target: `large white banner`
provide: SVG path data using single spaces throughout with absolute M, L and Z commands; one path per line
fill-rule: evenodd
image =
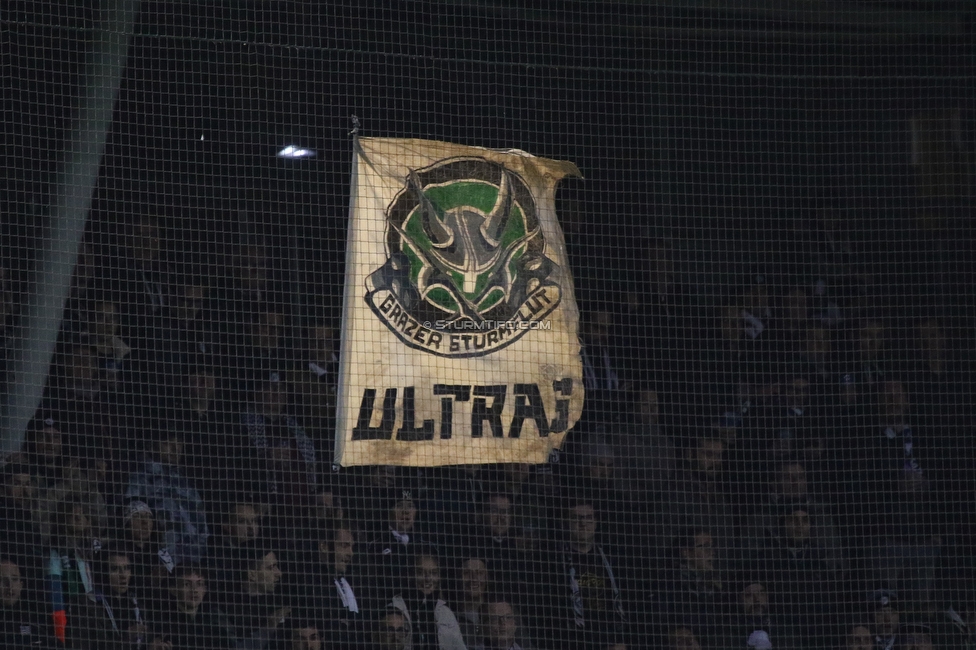
M 574 164 L 538 158 L 520 151 L 498 151 L 425 140 L 359 138 L 355 148 L 346 269 L 337 422 L 336 462 L 344 466 L 381 464 L 419 466 L 509 462 L 542 463 L 580 417 L 583 399 L 577 308 L 563 236 L 555 214 L 555 187 L 562 177 L 580 175 Z

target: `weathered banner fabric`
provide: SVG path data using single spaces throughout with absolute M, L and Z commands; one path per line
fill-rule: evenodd
M 538 158 L 521 151 L 498 151 L 424 140 L 359 138 L 355 147 L 346 271 L 337 421 L 336 462 L 344 466 L 381 464 L 419 466 L 506 462 L 543 463 L 579 418 L 583 401 L 577 306 L 563 237 L 555 212 L 555 188 L 561 178 L 580 175 L 573 163 Z

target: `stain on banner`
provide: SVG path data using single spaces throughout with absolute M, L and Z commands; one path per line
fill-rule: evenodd
M 579 418 L 583 398 L 577 310 L 563 236 L 555 214 L 555 187 L 563 177 L 580 175 L 573 163 L 538 158 L 517 150 L 500 151 L 425 140 L 357 138 L 351 195 L 341 348 L 335 462 L 345 466 L 383 464 L 421 466 L 506 462 L 543 463 Z

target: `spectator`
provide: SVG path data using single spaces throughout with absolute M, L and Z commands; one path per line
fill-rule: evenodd
M 322 526 L 313 540 L 313 548 L 294 562 L 294 571 L 298 576 L 292 589 L 291 602 L 297 607 L 301 605 L 314 612 L 323 624 L 322 630 L 331 641 L 344 648 L 355 648 L 366 647 L 368 627 L 367 622 L 372 601 L 357 561 L 356 534 L 349 526 Z
M 750 581 L 743 584 L 738 594 L 733 613 L 729 620 L 730 625 L 725 638 L 726 647 L 733 648 L 749 647 L 760 648 L 773 648 L 779 644 L 790 648 L 790 635 L 771 608 L 769 596 L 764 583 L 756 581 Z
M 270 372 L 255 384 L 253 398 L 242 417 L 243 428 L 250 448 L 251 462 L 248 472 L 252 482 L 250 489 L 268 495 L 283 517 L 281 524 L 288 530 L 302 520 L 311 504 L 317 480 L 316 451 L 314 444 L 292 415 L 287 413 L 288 390 L 281 372 Z
M 379 536 L 369 544 L 369 553 L 373 566 L 373 574 L 380 584 L 376 585 L 378 598 L 387 602 L 392 595 L 402 592 L 412 581 L 414 565 L 414 549 L 423 546 L 423 539 L 415 529 L 417 517 L 417 507 L 412 490 L 401 489 L 388 498 L 384 512 L 388 513 L 387 531 Z
M 376 623 L 373 635 L 375 650 L 411 650 L 411 628 L 408 618 L 398 610 L 391 606 L 390 609 L 381 613 Z
M 282 575 L 277 554 L 266 541 L 259 540 L 239 549 L 235 556 L 234 566 L 236 570 L 230 577 L 230 582 L 223 586 L 228 590 L 224 597 L 224 610 L 233 625 L 234 647 L 240 650 L 263 650 L 272 646 L 280 637 L 284 623 L 293 609 L 284 604 L 284 595 L 281 587 Z
M 691 627 L 683 625 L 679 625 L 671 628 L 669 635 L 669 650 L 702 650 L 702 647 L 694 631 Z
M 628 614 L 624 603 L 625 587 L 620 581 L 627 579 L 626 572 L 612 561 L 597 538 L 600 528 L 599 513 L 593 500 L 586 494 L 572 494 L 567 498 L 563 516 L 563 529 L 546 584 L 551 585 L 547 610 L 554 627 L 553 632 L 564 648 L 599 648 L 624 636 L 626 632 Z
M 620 345 L 613 336 L 615 328 L 614 315 L 608 310 L 595 310 L 590 313 L 588 318 L 584 318 L 581 326 L 583 345 L 581 353 L 583 365 L 583 379 L 588 399 L 583 424 L 591 427 L 617 420 L 621 410 L 617 405 L 623 401 L 623 391 L 627 385 L 627 377 L 624 362 L 624 355 Z
M 324 439 L 326 434 L 331 432 L 335 424 L 336 395 L 338 375 L 338 342 L 339 334 L 337 328 L 324 324 L 314 324 L 306 329 L 299 360 L 300 366 L 296 375 L 295 388 L 298 398 L 301 425 L 316 439 Z
M 810 486 L 810 479 L 806 463 L 798 460 L 788 459 L 777 464 L 763 500 L 750 519 L 747 531 L 742 537 L 745 545 L 756 551 L 769 540 L 778 536 L 782 509 L 791 505 L 803 508 L 810 516 L 811 538 L 818 547 L 824 550 L 826 559 L 834 570 L 843 570 L 846 565 L 841 553 L 839 536 L 831 514 L 831 509 Z
M 685 452 L 686 468 L 678 474 L 667 507 L 672 508 L 671 525 L 674 531 L 679 525 L 705 528 L 711 531 L 715 545 L 726 551 L 735 548 L 738 541 L 739 516 L 731 501 L 725 481 L 725 463 L 726 445 L 721 439 L 704 437 L 695 439 Z
M 156 524 L 161 528 L 166 552 L 176 565 L 186 562 L 199 563 L 205 555 L 208 539 L 210 535 L 203 502 L 194 484 L 183 472 L 183 434 L 172 428 L 161 432 L 144 464 L 143 468 L 130 476 L 125 498 L 144 501 L 156 515 Z
M 126 224 L 121 243 L 121 255 L 115 258 L 121 265 L 111 269 L 105 281 L 122 292 L 123 309 L 121 315 L 122 337 L 139 349 L 147 347 L 147 343 L 157 338 L 163 308 L 167 303 L 166 289 L 171 272 L 168 264 L 162 260 L 158 219 L 151 215 L 138 215 Z
M 718 557 L 711 532 L 705 528 L 686 527 L 682 530 L 675 540 L 675 555 L 671 569 L 671 575 L 666 578 L 666 590 L 660 599 L 671 618 L 688 622 L 706 639 L 714 638 L 724 603 L 725 583 L 724 570 L 721 566 L 722 559 Z
M 914 629 L 907 630 L 903 635 L 897 650 L 934 650 L 935 647 L 932 639 L 932 635 L 927 626 L 915 626 Z
M 862 624 L 856 624 L 851 627 L 846 635 L 844 649 L 847 650 L 874 650 L 874 639 L 869 626 Z
M 482 503 L 480 521 L 467 528 L 475 532 L 465 545 L 470 549 L 470 554 L 484 559 L 487 567 L 498 580 L 507 582 L 516 568 L 518 551 L 514 537 L 512 496 L 502 493 L 488 493 Z
M 145 610 L 132 586 L 132 559 L 130 554 L 121 548 L 103 548 L 93 565 L 92 575 L 94 586 L 91 597 L 84 602 L 79 613 L 80 625 L 74 629 L 68 644 L 76 648 L 89 648 L 93 650 L 120 650 L 137 648 L 145 644 L 149 629 L 144 618 Z
M 780 513 L 781 526 L 776 536 L 768 538 L 759 565 L 764 568 L 768 583 L 779 596 L 780 611 L 784 621 L 804 639 L 815 639 L 827 626 L 840 576 L 829 565 L 824 550 L 813 542 L 811 534 L 811 520 L 808 512 L 803 506 L 786 505 Z
M 209 597 L 207 575 L 199 565 L 188 563 L 177 567 L 168 580 L 169 599 L 153 617 L 149 647 L 154 650 L 161 648 L 172 650 L 208 650 L 231 647 L 232 638 L 228 620 L 212 603 Z
M 38 502 L 36 484 L 28 466 L 20 462 L 11 462 L 2 468 L 3 498 L 0 507 L 0 519 L 3 523 L 6 535 L 5 544 L 10 551 L 18 555 L 34 554 L 42 543 L 40 528 L 42 514 Z
M 263 530 L 262 509 L 258 504 L 248 497 L 241 496 L 227 500 L 221 515 L 220 534 L 212 545 L 208 558 L 208 565 L 214 578 L 222 585 L 233 581 L 232 575 L 236 570 L 235 563 L 241 550 L 261 538 Z
M 486 603 L 489 584 L 489 571 L 484 560 L 477 557 L 469 557 L 462 560 L 460 567 L 459 588 L 457 595 L 453 600 L 464 640 L 466 645 L 470 648 L 478 645 L 481 640 L 481 612 Z
M 93 518 L 90 504 L 82 495 L 72 494 L 59 503 L 55 518 L 46 574 L 48 595 L 55 636 L 62 643 L 73 634 L 78 624 L 75 617 L 78 605 L 94 588 L 91 571 L 91 562 L 94 553 L 101 548 L 101 542 L 96 536 L 92 522 Z
M 145 501 L 133 500 L 124 506 L 121 528 L 121 540 L 130 548 L 131 558 L 132 587 L 135 593 L 146 603 L 154 603 L 163 597 L 167 579 L 175 567 L 174 561 L 167 550 L 156 527 L 154 512 Z
M 487 598 L 483 608 L 485 621 L 484 626 L 484 650 L 521 650 L 525 647 L 524 642 L 520 643 L 520 631 L 518 617 L 511 603 L 501 597 L 496 596 Z
M 439 560 L 429 553 L 422 552 L 416 556 L 413 586 L 392 598 L 392 606 L 400 612 L 409 624 L 411 631 L 411 641 L 409 645 L 413 650 L 465 650 L 466 648 L 456 617 L 445 601 L 440 597 L 441 587 L 441 578 Z
M 898 644 L 902 641 L 900 633 L 901 621 L 901 615 L 895 593 L 889 590 L 882 589 L 875 591 L 872 595 L 872 602 L 874 606 L 874 616 L 875 648 L 879 650 L 894 650 L 898 648 Z
M 11 650 L 43 649 L 54 647 L 52 629 L 46 621 L 40 605 L 41 600 L 31 591 L 26 567 L 12 556 L 0 557 L 0 647 Z
M 323 646 L 323 635 L 319 625 L 312 620 L 304 619 L 293 619 L 289 619 L 288 626 L 287 641 L 282 646 L 283 650 L 322 650 Z

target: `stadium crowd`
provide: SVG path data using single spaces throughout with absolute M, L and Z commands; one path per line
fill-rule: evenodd
M 331 465 L 340 324 L 326 318 L 296 319 L 275 278 L 272 252 L 258 238 L 238 241 L 217 270 L 182 257 L 154 217 L 135 217 L 106 251 L 83 243 L 45 396 L 21 451 L 4 459 L 0 547 L 0 643 L 4 648 L 149 649 L 617 650 L 742 648 L 883 650 L 976 649 L 976 604 L 968 516 L 974 485 L 966 459 L 972 456 L 965 402 L 971 382 L 954 323 L 933 305 L 892 314 L 881 282 L 867 274 L 815 278 L 751 276 L 704 316 L 674 282 L 672 255 L 664 241 L 651 240 L 628 281 L 597 301 L 594 280 L 580 276 L 585 405 L 583 418 L 545 465 L 339 468 Z M 18 299 L 0 258 L 5 339 Z M 573 256 L 586 244 L 567 231 Z

